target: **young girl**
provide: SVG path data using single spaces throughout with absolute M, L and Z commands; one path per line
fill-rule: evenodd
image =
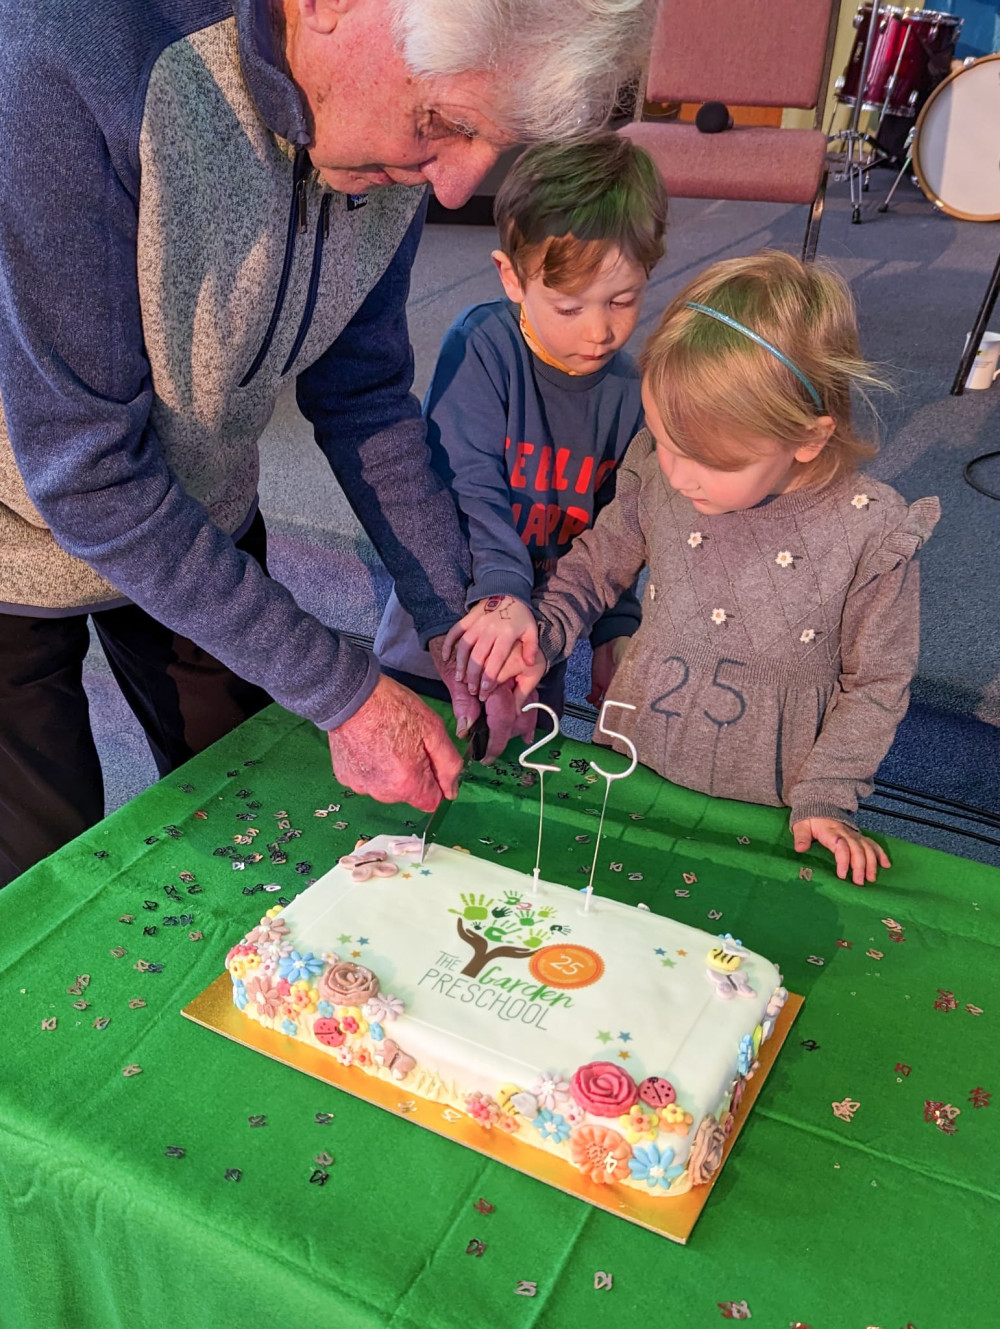
M 616 497 L 562 559 L 536 604 L 540 634 L 517 642 L 503 669 L 484 674 L 463 634 L 476 610 L 447 637 L 469 685 L 482 691 L 516 675 L 519 695 L 529 692 L 545 666 L 568 656 L 581 632 L 648 566 L 641 624 L 616 675 L 612 696 L 638 709 L 616 713 L 615 725 L 632 738 L 641 761 L 676 783 L 722 797 L 790 807 L 795 849 L 804 852 L 815 839 L 834 853 L 838 876 L 862 885 L 890 862 L 882 849 L 852 825 L 858 799 L 866 795 L 906 708 L 918 652 L 918 575 L 914 556 L 940 517 L 936 497 L 908 504 L 892 488 L 856 472 L 858 461 L 876 450 L 857 436 L 851 423 L 851 384 L 875 382 L 861 359 L 852 300 L 844 281 L 828 268 L 805 266 L 788 254 L 766 252 L 713 265 L 674 299 L 641 357 L 646 428 L 634 438 L 619 472 Z

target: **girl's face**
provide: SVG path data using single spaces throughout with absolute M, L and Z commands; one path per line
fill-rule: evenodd
M 834 431 L 833 417 L 818 417 L 811 441 L 792 452 L 772 440 L 753 439 L 753 451 L 748 449 L 746 465 L 736 470 L 720 470 L 685 456 L 676 449 L 666 432 L 661 418 L 644 379 L 642 393 L 646 422 L 655 440 L 659 466 L 668 483 L 691 501 L 696 511 L 708 516 L 752 508 L 769 496 L 787 492 L 800 482 L 802 465 L 815 459 Z

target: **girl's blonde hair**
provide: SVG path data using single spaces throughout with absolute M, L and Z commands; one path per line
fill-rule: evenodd
M 808 442 L 819 414 L 831 415 L 836 425 L 828 442 L 813 462 L 804 463 L 800 482 L 816 488 L 853 472 L 861 461 L 875 455 L 877 442 L 859 437 L 852 422 L 851 387 L 883 387 L 861 356 L 854 305 L 846 282 L 833 268 L 819 264 L 808 266 L 785 252 L 764 250 L 750 256 L 722 261 L 706 269 L 675 297 L 639 357 L 647 387 L 672 444 L 683 454 L 719 470 L 738 470 L 759 451 L 757 440 L 772 440 L 793 451 Z M 777 356 L 739 331 L 688 306 L 689 302 L 706 305 L 745 325 L 783 353 L 813 385 L 823 406 L 819 412 L 806 386 Z

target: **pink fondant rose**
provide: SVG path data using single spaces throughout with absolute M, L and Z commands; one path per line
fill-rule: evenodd
M 571 1083 L 571 1093 L 576 1102 L 587 1111 L 598 1117 L 615 1118 L 628 1112 L 637 1097 L 637 1087 L 631 1077 L 617 1065 L 607 1062 L 594 1062 L 580 1067 L 573 1075 Z
M 712 1116 L 706 1116 L 700 1124 L 692 1146 L 688 1161 L 688 1171 L 691 1185 L 699 1185 L 707 1183 L 714 1175 L 721 1164 L 726 1135 L 723 1127 Z
M 318 985 L 319 997 L 335 1005 L 353 1007 L 361 1007 L 379 992 L 379 981 L 376 975 L 366 968 L 348 961 L 338 961 L 324 973 Z

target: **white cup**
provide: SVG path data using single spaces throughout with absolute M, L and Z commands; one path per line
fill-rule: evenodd
M 1000 333 L 985 332 L 975 356 L 965 384 L 966 389 L 988 389 L 1000 373 Z M 967 347 L 970 334 L 966 334 L 966 345 Z

